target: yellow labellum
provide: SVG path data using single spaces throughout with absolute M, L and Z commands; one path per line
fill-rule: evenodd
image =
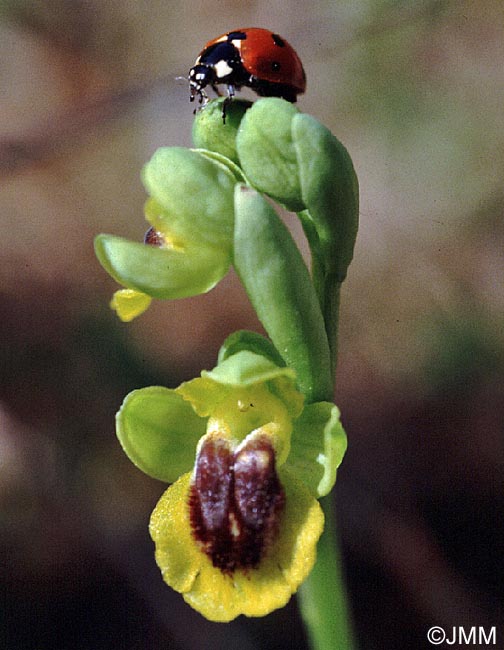
M 323 513 L 318 503 L 303 485 L 285 471 L 280 471 L 279 475 L 286 494 L 286 505 L 280 521 L 278 536 L 257 568 L 235 571 L 230 575 L 213 566 L 211 559 L 198 547 L 192 535 L 188 502 L 191 473 L 185 474 L 164 493 L 151 516 L 150 533 L 156 545 L 156 560 L 166 583 L 182 594 L 187 603 L 211 621 L 227 622 L 242 614 L 250 617 L 263 616 L 278 608 L 283 607 L 312 570 L 316 557 L 316 544 L 323 530 Z

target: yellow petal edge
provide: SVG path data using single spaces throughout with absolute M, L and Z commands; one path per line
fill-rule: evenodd
M 209 620 L 217 622 L 227 622 L 242 614 L 251 617 L 263 616 L 285 605 L 311 571 L 316 559 L 316 544 L 323 530 L 324 518 L 321 507 L 304 486 L 285 470 L 278 472 L 286 494 L 286 506 L 281 518 L 278 537 L 258 567 L 247 572 L 236 571 L 231 576 L 223 574 L 199 548 L 192 537 L 189 516 L 188 501 L 191 473 L 184 474 L 164 493 L 152 514 L 150 524 L 150 534 L 156 546 L 156 561 L 167 584 L 182 594 L 187 603 Z

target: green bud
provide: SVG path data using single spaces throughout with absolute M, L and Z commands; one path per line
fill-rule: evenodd
M 300 184 L 303 203 L 317 231 L 325 274 L 335 276 L 339 282 L 343 281 L 352 258 L 358 227 L 359 206 L 358 183 L 351 159 L 346 149 L 331 132 L 314 118 L 305 114 L 297 114 L 292 121 L 292 134 L 297 156 Z
M 238 164 L 239 160 L 236 148 L 236 137 L 242 118 L 253 102 L 239 99 L 235 99 L 226 105 L 225 122 L 223 118 L 223 104 L 227 99 L 219 98 L 210 102 L 202 109 L 197 111 L 193 125 L 192 136 L 195 147 L 219 153 Z
M 301 113 L 291 104 L 278 98 L 267 98 L 256 102 L 243 119 L 237 138 L 237 149 L 245 176 L 256 189 L 267 194 L 290 210 L 299 213 L 314 259 L 319 267 L 317 273 L 336 278 L 340 283 L 345 278 L 348 265 L 352 259 L 358 224 L 358 183 L 349 153 L 329 130 L 312 117 Z
M 297 108 L 287 101 L 277 98 L 266 98 L 258 101 L 247 112 L 243 119 L 237 136 L 236 143 L 241 165 L 246 176 L 251 184 L 260 191 L 267 194 L 292 211 L 304 210 L 299 179 L 296 149 L 292 138 L 291 125 L 293 118 L 298 112 Z

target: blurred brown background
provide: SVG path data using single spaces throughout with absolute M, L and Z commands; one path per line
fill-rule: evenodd
M 114 435 L 113 416 L 125 393 L 134 388 L 158 382 L 171 387 L 213 365 L 221 341 L 234 329 L 259 327 L 246 297 L 232 274 L 207 296 L 156 305 L 131 325 L 120 324 L 106 306 L 115 285 L 94 260 L 92 238 L 101 230 L 140 239 L 146 227 L 139 169 L 159 145 L 189 145 L 193 117 L 186 84 L 174 78 L 186 73 L 205 42 L 232 27 L 264 26 L 280 33 L 294 45 L 305 65 L 309 87 L 299 106 L 328 125 L 350 150 L 361 182 L 361 227 L 355 260 L 344 288 L 337 393 L 350 445 L 336 488 L 337 512 L 357 634 L 363 649 L 424 649 L 429 626 L 497 625 L 497 644 L 503 648 L 504 394 L 504 257 L 504 6 L 501 0 L 362 0 L 303 4 L 287 0 L 185 2 L 109 0 L 0 0 L 0 144 L 1 294 L 0 313 L 0 647 L 10 650 L 278 649 L 307 647 L 294 602 L 264 620 L 238 620 L 227 626 L 207 623 L 160 581 L 147 530 L 148 516 L 165 486 L 144 476 L 123 456 Z

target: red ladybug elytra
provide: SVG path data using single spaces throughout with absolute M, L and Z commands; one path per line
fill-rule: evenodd
M 206 104 L 209 100 L 204 88 L 210 85 L 217 94 L 221 95 L 217 86 L 224 83 L 227 87 L 228 102 L 234 97 L 236 90 L 244 86 L 249 87 L 259 95 L 280 97 L 295 103 L 298 94 L 304 93 L 306 86 L 306 76 L 300 59 L 294 49 L 280 36 L 268 30 L 260 28 L 246 28 L 228 32 L 208 42 L 197 58 L 194 65 L 189 71 L 190 97 L 191 102 L 198 96 L 200 103 Z

